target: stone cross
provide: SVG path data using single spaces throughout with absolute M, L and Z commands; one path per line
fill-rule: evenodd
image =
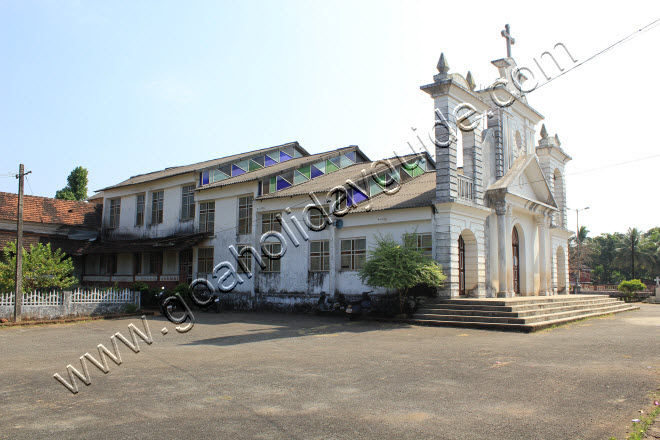
M 505 24 L 505 30 L 501 31 L 501 36 L 505 38 L 506 39 L 507 51 L 507 57 L 511 58 L 511 45 L 515 45 L 515 39 L 511 36 L 510 32 L 510 28 L 509 24 Z
M 660 287 L 660 277 L 656 276 L 657 277 L 653 280 L 656 282 L 656 287 Z

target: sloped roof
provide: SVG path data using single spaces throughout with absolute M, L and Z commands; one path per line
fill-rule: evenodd
M 71 201 L 35 196 L 25 195 L 23 203 L 23 220 L 27 222 L 41 223 L 92 228 L 101 228 L 102 207 L 99 205 L 81 201 Z M 0 219 L 7 220 L 17 220 L 17 214 L 18 194 L 0 192 Z
M 23 237 L 23 245 L 24 249 L 29 249 L 31 245 L 45 244 L 50 244 L 52 252 L 59 248 L 66 254 L 75 256 L 82 255 L 85 249 L 92 244 L 90 241 L 78 240 L 70 240 L 63 236 L 51 234 L 40 234 L 28 232 L 24 232 Z M 16 231 L 8 231 L 0 230 L 0 250 L 4 249 L 7 244 L 16 241 Z
M 277 148 L 295 147 L 301 150 L 307 156 L 310 154 L 296 142 L 291 142 L 281 145 L 273 146 L 238 154 L 192 164 L 188 165 L 172 167 L 162 170 L 133 176 L 128 179 L 117 184 L 100 189 L 97 192 L 151 181 L 188 173 L 223 164 L 229 162 L 238 161 L 249 158 L 260 153 Z
M 234 184 L 258 180 L 269 176 L 282 173 L 284 171 L 329 158 L 349 152 L 355 151 L 367 160 L 369 160 L 367 156 L 356 146 L 351 146 L 329 151 L 296 158 L 254 171 L 213 183 L 201 186 L 195 189 L 199 191 L 214 188 L 218 188 Z
M 401 185 L 399 190 L 393 194 L 388 194 L 383 192 L 359 204 L 353 209 L 349 211 L 350 213 L 379 211 L 393 209 L 415 208 L 429 206 L 433 205 L 436 195 L 436 172 L 427 172 L 408 181 Z M 369 211 L 365 208 L 369 206 Z
M 402 157 L 397 157 L 369 162 L 359 163 L 310 180 L 306 182 L 272 193 L 258 197 L 258 199 L 264 200 L 273 198 L 288 197 L 313 193 L 319 193 L 326 192 L 337 186 L 346 184 L 348 178 L 354 181 L 362 177 L 361 172 L 363 168 L 368 176 L 374 172 L 378 173 L 389 169 L 384 162 L 389 160 L 393 167 L 415 156 L 413 153 Z M 425 154 L 425 158 L 434 164 L 433 160 L 430 156 Z M 377 164 L 374 169 L 372 169 L 372 164 Z

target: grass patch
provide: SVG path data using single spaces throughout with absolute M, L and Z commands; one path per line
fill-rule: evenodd
M 642 417 L 639 422 L 633 422 L 630 430 L 630 434 L 626 438 L 626 440 L 642 440 L 644 437 L 646 432 L 651 425 L 660 413 L 660 406 L 656 406 L 652 411 Z M 614 437 L 611 437 L 607 440 L 618 440 Z

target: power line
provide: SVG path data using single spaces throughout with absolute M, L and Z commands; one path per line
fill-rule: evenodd
M 660 17 L 652 22 L 621 39 L 583 61 L 579 63 L 567 70 L 561 73 L 557 76 L 552 78 L 543 84 L 537 87 L 533 90 L 524 94 L 527 95 L 532 92 L 537 90 L 580 66 L 609 51 L 615 47 L 625 42 L 630 40 L 635 37 L 639 34 L 647 31 L 653 28 L 660 22 Z

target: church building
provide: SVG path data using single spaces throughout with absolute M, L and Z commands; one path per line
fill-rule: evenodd
M 524 79 L 511 56 L 492 62 L 501 76 L 494 87 L 478 91 L 471 74 L 452 73 L 443 54 L 432 82 L 420 88 L 432 98 L 435 117 L 435 157 L 428 152 L 371 160 L 357 145 L 311 154 L 296 142 L 136 176 L 100 191 L 95 198 L 103 201 L 103 239 L 87 250 L 83 283 L 130 285 L 137 281 L 165 288 L 201 277 L 224 287 L 226 298 L 247 308 L 260 304 L 291 305 L 316 302 L 320 293 L 354 295 L 373 289 L 376 295 L 387 292 L 363 285 L 358 274 L 378 233 L 400 240 L 407 234 L 414 235 L 416 248 L 440 262 L 447 278 L 438 295 L 445 297 L 512 297 L 567 293 L 568 279 L 565 166 L 571 158 L 564 152 L 557 136 L 549 136 L 544 126 L 535 132 L 544 117 L 530 105 L 517 87 Z

